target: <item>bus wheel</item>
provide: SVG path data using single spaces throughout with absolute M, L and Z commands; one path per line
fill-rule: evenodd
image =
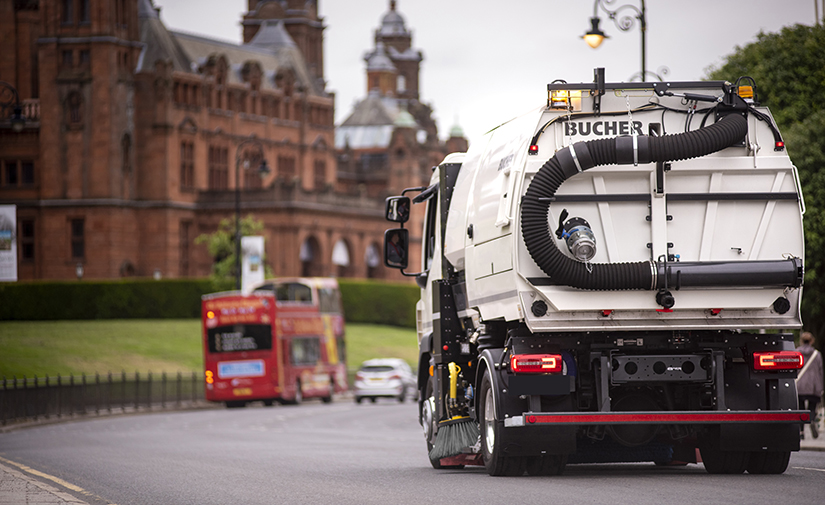
M 293 402 L 295 405 L 299 405 L 302 403 L 303 399 L 303 395 L 301 387 L 301 383 L 300 380 L 296 380 L 296 390 Z
M 361 403 L 363 398 L 361 397 L 356 396 L 354 400 L 355 400 L 355 403 L 359 404 Z
M 402 403 L 405 401 L 407 393 L 407 391 L 406 387 L 403 387 L 401 392 L 398 398 L 398 400 L 401 404 Z
M 241 400 L 236 400 L 238 401 L 226 401 L 225 403 L 227 408 L 242 408 L 246 406 L 246 402 Z
M 480 388 L 481 410 L 478 417 L 481 421 L 481 451 L 484 464 L 489 476 L 521 476 L 525 471 L 525 457 L 508 457 L 503 454 L 501 436 L 503 427 L 501 422 L 496 419 L 494 396 L 496 393 L 493 387 L 489 370 L 484 373 Z
M 321 402 L 326 403 L 330 403 L 333 401 L 334 387 L 334 383 L 331 378 L 331 381 L 329 387 L 328 394 L 320 399 L 323 401 Z
M 267 407 L 269 407 L 273 406 L 274 402 L 274 399 L 267 399 L 263 400 L 263 405 Z

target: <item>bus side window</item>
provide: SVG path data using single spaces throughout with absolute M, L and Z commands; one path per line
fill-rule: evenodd
M 312 303 L 311 287 L 298 283 L 288 283 L 286 284 L 279 284 L 275 289 L 276 300 L 280 301 Z
M 296 338 L 292 340 L 290 347 L 290 357 L 293 365 L 314 365 L 320 360 L 320 340 L 315 336 L 310 338 Z
M 338 290 L 331 288 L 318 288 L 319 296 L 319 307 L 321 313 L 340 314 L 341 312 L 341 303 L 340 294 Z

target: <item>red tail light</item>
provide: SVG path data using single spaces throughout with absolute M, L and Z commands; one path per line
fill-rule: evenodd
M 512 356 L 510 362 L 510 368 L 513 373 L 532 373 L 536 374 L 545 373 L 558 373 L 562 372 L 562 365 L 563 363 L 561 355 L 551 354 L 523 354 Z
M 395 374 L 389 377 L 390 380 L 400 380 L 401 378 L 401 376 L 397 374 Z
M 804 358 L 801 353 L 794 351 L 780 351 L 776 352 L 758 352 L 753 354 L 754 362 L 753 366 L 755 370 L 788 370 L 799 369 L 803 367 Z
M 357 372 L 355 376 L 355 380 L 363 380 L 363 374 L 362 376 L 361 372 Z

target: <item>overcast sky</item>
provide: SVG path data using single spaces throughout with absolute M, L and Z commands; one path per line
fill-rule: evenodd
M 571 82 L 593 82 L 593 67 L 605 67 L 607 82 L 627 81 L 640 70 L 641 37 L 638 25 L 623 33 L 600 8 L 601 27 L 609 36 L 597 50 L 587 46 L 581 37 L 588 29 L 594 6 L 592 0 L 397 0 L 397 9 L 413 33 L 413 47 L 423 52 L 420 88 L 421 100 L 433 107 L 442 138 L 457 122 L 471 141 L 499 123 L 546 103 L 546 84 L 558 78 Z M 696 80 L 705 77 L 708 66 L 720 64 L 726 55 L 754 40 L 760 31 L 777 32 L 784 26 L 815 23 L 815 2 L 819 2 L 822 17 L 822 0 L 646 0 L 648 70 L 669 69 L 666 80 Z M 350 114 L 353 104 L 366 95 L 366 75 L 363 55 L 374 46 L 374 32 L 389 7 L 389 0 L 319 0 L 319 10 L 325 21 L 325 73 L 328 91 L 336 92 L 336 125 Z M 240 43 L 242 14 L 247 10 L 247 0 L 155 0 L 167 28 Z M 626 5 L 639 6 L 641 0 L 609 1 L 611 9 Z

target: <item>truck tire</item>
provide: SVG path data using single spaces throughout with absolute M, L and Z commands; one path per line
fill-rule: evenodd
M 712 444 L 700 444 L 700 451 L 703 463 L 707 472 L 711 474 L 742 474 L 748 467 L 749 453 L 745 451 L 722 451 Z
M 431 452 L 434 445 L 436 435 L 434 433 L 437 421 L 431 407 L 434 403 L 433 384 L 432 378 L 430 378 L 427 383 L 424 395 L 424 400 L 421 404 L 421 417 L 428 454 Z M 429 458 L 431 465 L 434 469 L 462 469 L 465 465 L 442 465 L 439 460 L 433 460 Z
M 567 455 L 544 455 L 540 456 L 528 457 L 526 461 L 526 471 L 529 476 L 544 476 L 561 475 L 565 468 L 567 461 Z
M 526 459 L 522 457 L 508 457 L 504 455 L 501 440 L 503 426 L 500 421 L 496 419 L 496 414 L 494 406 L 494 396 L 496 392 L 493 387 L 489 369 L 484 374 L 480 389 L 480 410 L 479 414 L 481 433 L 481 451 L 484 464 L 489 476 L 520 476 L 524 474 L 525 470 Z
M 788 466 L 791 453 L 790 451 L 768 452 L 760 452 L 750 452 L 747 468 L 748 473 L 753 474 L 780 474 L 784 473 Z

